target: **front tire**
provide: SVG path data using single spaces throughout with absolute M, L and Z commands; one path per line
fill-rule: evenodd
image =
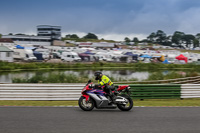
M 94 107 L 95 105 L 93 99 L 89 98 L 89 99 L 87 102 L 86 99 L 84 96 L 81 96 L 79 99 L 78 103 L 80 108 L 85 111 L 91 111 Z
M 127 99 L 127 103 L 125 104 L 117 104 L 118 108 L 123 111 L 128 111 L 132 109 L 133 105 L 133 101 L 129 96 L 125 95 L 120 95 L 123 97 Z

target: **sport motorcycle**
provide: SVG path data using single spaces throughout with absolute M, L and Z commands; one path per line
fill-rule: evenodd
M 130 97 L 130 90 L 129 92 L 130 86 L 128 85 L 119 85 L 116 90 L 112 90 L 113 96 L 115 97 L 111 98 L 104 90 L 105 90 L 105 87 L 109 87 L 107 85 L 103 86 L 100 87 L 95 85 L 89 80 L 85 87 L 83 89 L 81 93 L 82 93 L 82 95 L 79 99 L 78 103 L 80 108 L 85 111 L 89 111 L 93 110 L 94 107 L 98 109 L 103 109 L 105 108 L 110 109 L 114 109 L 118 107 L 120 110 L 124 111 L 128 111 L 132 109 L 133 105 L 133 101 Z M 125 94 L 126 93 L 128 94 Z

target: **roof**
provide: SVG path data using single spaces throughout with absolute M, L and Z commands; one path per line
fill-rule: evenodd
M 47 39 L 48 40 L 52 38 L 49 36 L 40 36 L 26 35 L 4 35 L 3 34 L 2 39 L 5 38 L 10 38 L 14 40 L 15 39 Z
M 0 42 L 9 43 L 13 43 L 13 40 L 10 38 L 0 38 Z
M 93 42 L 92 47 L 104 47 L 104 48 L 108 47 L 112 48 L 116 46 L 115 45 L 114 43 L 94 43 Z
M 82 45 L 92 45 L 92 43 L 80 43 L 79 46 Z
M 14 52 L 8 48 L 4 46 L 0 46 L 0 52 Z
M 61 26 L 57 26 L 47 25 L 38 25 L 37 28 L 61 28 Z

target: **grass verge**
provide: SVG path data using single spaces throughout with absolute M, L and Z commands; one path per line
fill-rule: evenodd
M 103 69 L 104 68 L 111 68 L 109 69 L 118 68 L 130 68 L 134 70 L 154 70 L 163 69 L 172 70 L 176 69 L 183 70 L 187 69 L 191 70 L 200 71 L 200 69 L 199 65 L 194 64 L 190 63 L 186 64 L 172 64 L 154 63 L 115 63 L 101 62 L 83 63 L 85 62 L 73 63 L 50 63 L 34 62 L 14 63 L 4 62 L 0 61 L 0 71 L 4 71 L 23 70 L 50 70 L 55 69 L 53 70 L 64 69 L 72 69 L 77 68 L 81 69 L 83 68 L 95 70 L 99 68 Z
M 140 100 L 134 100 L 134 106 L 147 106 L 145 107 L 152 106 L 171 106 L 200 106 L 200 97 L 199 99 L 195 98 L 197 99 L 182 99 L 184 100 L 178 99 L 146 99 L 142 101 Z M 2 100 L 4 101 L 0 101 L 0 106 L 78 106 L 78 101 L 6 101 Z

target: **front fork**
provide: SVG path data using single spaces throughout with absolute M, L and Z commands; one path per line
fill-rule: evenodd
M 86 98 L 86 102 L 88 102 L 89 98 L 89 95 L 83 94 L 82 96 Z

